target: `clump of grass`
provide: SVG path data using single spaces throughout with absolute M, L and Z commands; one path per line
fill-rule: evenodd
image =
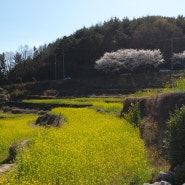
M 55 89 L 48 89 L 44 91 L 44 96 L 57 96 L 58 95 L 58 91 Z
M 177 80 L 172 83 L 168 82 L 165 84 L 165 87 L 163 91 L 173 91 L 171 90 L 175 91 L 174 90 L 180 91 L 184 91 L 185 89 L 185 78 L 181 76 L 181 77 L 177 79 Z
M 108 113 L 114 113 L 118 115 L 120 114 L 122 108 L 122 104 L 121 102 L 113 103 L 99 102 L 94 102 L 93 104 L 93 108 L 97 110 L 102 110 Z
M 10 94 L 10 98 L 13 100 L 17 100 L 21 99 L 25 96 L 26 92 L 24 90 L 18 89 L 13 90 Z
M 148 88 L 144 89 L 140 89 L 133 94 L 131 95 L 134 97 L 145 97 L 154 96 L 158 94 L 159 93 L 163 92 L 163 89 L 161 88 Z
M 130 123 L 133 125 L 138 127 L 141 122 L 141 118 L 142 120 L 141 115 L 139 105 L 138 103 L 131 103 L 131 107 L 130 105 L 129 109 L 127 113 L 124 113 L 123 117 Z
M 184 91 L 185 89 L 185 78 L 181 77 L 175 82 L 174 83 L 172 86 L 172 89 L 179 90 L 180 90 Z

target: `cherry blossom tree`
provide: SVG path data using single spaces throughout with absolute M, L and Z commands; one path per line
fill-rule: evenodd
M 154 69 L 158 67 L 160 65 L 164 63 L 164 60 L 160 50 L 145 50 L 125 49 L 121 49 L 114 52 L 109 52 L 111 53 L 106 52 L 101 58 L 96 61 L 95 62 L 95 69 L 96 69 L 105 73 L 113 73 L 126 71 L 129 72 L 134 72 L 140 69 L 141 71 L 143 70 Z
M 173 65 L 173 67 L 178 68 L 184 68 L 185 66 L 185 51 L 184 51 L 180 53 L 174 53 L 172 57 Z

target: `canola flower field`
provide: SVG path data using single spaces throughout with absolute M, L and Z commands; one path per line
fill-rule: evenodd
M 8 147 L 13 143 L 19 140 L 25 139 L 29 139 L 31 136 L 31 134 L 34 130 L 34 128 L 29 126 L 28 123 L 35 120 L 37 117 L 37 115 L 23 115 L 19 114 L 19 115 L 8 114 L 4 114 L 0 113 L 0 162 L 6 158 L 8 154 Z
M 63 104 L 88 105 L 92 105 L 93 109 L 100 110 L 102 110 L 106 112 L 111 113 L 119 114 L 121 110 L 123 105 L 122 104 L 123 97 L 111 97 L 99 98 L 95 97 L 97 98 L 74 98 L 56 99 L 28 99 L 23 100 L 23 102 L 30 103 L 43 103 L 48 104 L 46 103 L 53 104 Z
M 24 152 L 20 152 L 16 159 L 17 167 L 9 172 L 0 177 L 0 185 L 60 185 L 111 185 L 124 185 L 135 184 L 139 185 L 151 179 L 152 173 L 143 141 L 140 138 L 138 129 L 135 128 L 126 121 L 117 117 L 113 114 L 102 114 L 91 108 L 56 108 L 51 111 L 54 114 L 61 114 L 65 119 L 65 123 L 59 128 L 46 128 L 36 127 L 28 124 L 36 119 L 38 115 L 12 115 L 0 114 L 0 153 L 2 153 L 1 160 L 7 155 L 8 148 L 12 142 L 22 139 L 29 139 L 30 143 L 29 148 L 25 149 Z M 121 110 L 121 103 L 112 102 L 107 104 L 91 100 L 95 109 L 104 109 L 105 112 Z

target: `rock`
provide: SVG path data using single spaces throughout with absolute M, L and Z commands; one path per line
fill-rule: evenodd
M 12 144 L 9 149 L 9 154 L 8 158 L 3 161 L 3 163 L 9 163 L 13 162 L 16 157 L 18 150 L 18 149 L 28 147 L 28 145 L 29 141 L 27 140 L 21 140 L 23 141 L 19 141 Z
M 47 114 L 39 116 L 36 121 L 36 125 L 45 126 L 50 126 L 59 127 L 61 123 L 62 117 L 60 115 L 56 115 L 50 114 L 47 113 Z
M 173 185 L 171 183 L 164 181 L 159 181 L 161 182 L 156 182 L 152 184 L 148 183 L 144 183 L 143 185 Z
M 174 170 L 175 174 L 175 183 L 177 184 L 181 184 L 185 183 L 185 174 L 184 176 L 185 172 L 185 164 L 181 164 L 183 165 L 176 165 L 173 170 Z
M 11 169 L 12 168 L 16 166 L 16 164 L 12 163 L 15 159 L 18 151 L 20 149 L 25 149 L 23 148 L 28 147 L 28 142 L 30 141 L 26 140 L 21 140 L 23 141 L 19 141 L 12 144 L 9 148 L 9 156 L 5 160 L 0 163 L 3 165 L 0 165 L 0 177 L 5 173 Z
M 15 164 L 4 164 L 0 166 L 0 177 L 5 173 L 11 169 L 13 167 L 15 167 Z
M 153 182 L 155 182 L 166 181 L 170 183 L 174 183 L 175 177 L 175 173 L 171 171 L 166 171 L 168 172 L 161 172 L 156 176 L 154 177 Z

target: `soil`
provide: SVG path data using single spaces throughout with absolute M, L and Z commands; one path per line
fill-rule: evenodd
M 15 164 L 2 164 L 0 167 L 0 177 L 5 173 L 7 172 L 12 168 L 16 166 Z
M 38 117 L 35 124 L 41 126 L 45 126 L 45 127 L 47 126 L 60 127 L 61 125 L 64 121 L 64 120 L 61 115 L 55 115 L 47 113 L 47 114 L 42 115 Z

